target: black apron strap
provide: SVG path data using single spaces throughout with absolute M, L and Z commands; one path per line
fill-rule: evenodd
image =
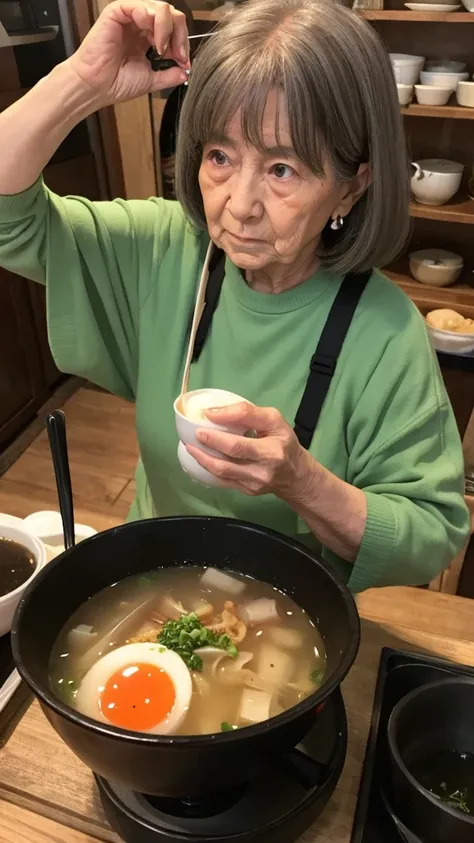
M 205 296 L 204 307 L 197 331 L 193 351 L 192 362 L 196 362 L 199 358 L 211 326 L 212 318 L 217 307 L 225 273 L 225 253 L 216 247 L 213 252 L 209 265 L 209 276 Z
M 373 271 L 367 271 L 367 273 L 346 275 L 335 298 L 310 364 L 310 372 L 302 399 L 296 415 L 294 429 L 299 442 L 304 448 L 309 449 L 336 367 L 347 333 L 361 297 Z
M 372 274 L 372 270 L 359 274 L 353 273 L 346 275 L 342 282 L 324 326 L 315 353 L 310 362 L 310 371 L 302 399 L 296 415 L 294 429 L 299 442 L 304 448 L 309 449 L 336 367 L 347 333 L 361 297 Z M 215 247 L 209 266 L 209 275 L 205 298 L 204 308 L 196 334 L 192 362 L 196 362 L 199 358 L 211 326 L 213 316 L 218 304 L 225 272 L 225 252 Z

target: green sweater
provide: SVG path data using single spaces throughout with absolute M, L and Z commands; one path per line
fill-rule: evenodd
M 249 497 L 231 490 L 205 488 L 183 473 L 178 463 L 173 403 L 180 389 L 194 298 L 209 238 L 191 228 L 178 204 L 160 200 L 95 203 L 76 197 L 61 198 L 48 191 L 41 180 L 22 194 L 0 198 L 0 265 L 47 286 L 49 338 L 58 368 L 76 374 L 136 403 L 136 421 L 141 457 L 137 472 L 137 496 L 130 518 L 190 514 L 230 516 L 272 527 L 315 548 L 318 544 L 307 527 L 285 503 L 273 496 Z M 403 293 L 383 276 L 374 272 L 353 321 L 311 447 L 312 456 L 332 472 L 365 491 L 369 517 L 356 563 L 351 566 L 324 549 L 324 555 L 341 570 L 353 590 L 390 584 L 429 582 L 462 548 L 469 526 L 463 498 L 463 460 L 456 424 L 420 314 Z M 250 290 L 236 267 L 228 261 L 222 293 L 203 352 L 191 369 L 190 388 L 215 387 L 233 391 L 262 406 L 274 406 L 292 423 L 306 383 L 309 362 L 341 280 L 321 270 L 298 287 L 279 295 L 268 295 Z

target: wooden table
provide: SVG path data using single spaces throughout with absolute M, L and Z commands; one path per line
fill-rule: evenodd
M 362 620 L 362 640 L 358 658 L 343 686 L 349 729 L 349 742 L 345 768 L 333 797 L 316 824 L 303 835 L 304 843 L 349 843 L 371 713 L 375 683 L 381 648 L 385 646 L 421 651 L 474 666 L 474 602 L 457 597 L 409 588 L 392 588 L 367 592 L 357 598 Z M 37 703 L 33 703 L 0 754 L 0 843 L 96 843 L 100 841 L 120 841 L 106 823 L 90 771 L 70 752 L 47 723 Z

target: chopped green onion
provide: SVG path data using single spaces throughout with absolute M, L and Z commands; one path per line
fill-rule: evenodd
M 238 729 L 238 726 L 234 725 L 231 724 L 225 721 L 221 723 L 221 731 L 224 732 L 230 732 Z
M 158 637 L 159 644 L 176 652 L 183 660 L 190 670 L 201 671 L 203 665 L 201 657 L 193 651 L 202 647 L 209 646 L 224 650 L 233 658 L 237 658 L 238 650 L 226 634 L 217 634 L 203 626 L 195 612 L 188 615 L 184 615 L 177 620 L 170 620 L 163 627 Z

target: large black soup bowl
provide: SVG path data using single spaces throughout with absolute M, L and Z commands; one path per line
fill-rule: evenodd
M 359 642 L 359 622 L 356 607 L 348 590 L 328 566 L 302 546 L 274 532 L 230 519 L 186 517 L 142 521 L 124 525 L 86 540 L 53 561 L 37 576 L 18 607 L 12 631 L 12 647 L 18 670 L 38 699 L 48 720 L 65 742 L 86 765 L 101 776 L 136 791 L 161 796 L 203 795 L 234 786 L 257 774 L 265 757 L 284 753 L 295 746 L 314 724 L 319 707 L 340 684 L 355 659 Z M 52 647 L 63 625 L 80 605 L 103 588 L 127 576 L 159 567 L 180 566 L 185 564 L 233 569 L 275 586 L 293 597 L 317 625 L 325 641 L 328 659 L 326 678 L 321 688 L 301 703 L 269 721 L 234 732 L 207 736 L 157 736 L 122 730 L 87 718 L 60 701 L 52 691 L 48 679 L 48 661 Z

